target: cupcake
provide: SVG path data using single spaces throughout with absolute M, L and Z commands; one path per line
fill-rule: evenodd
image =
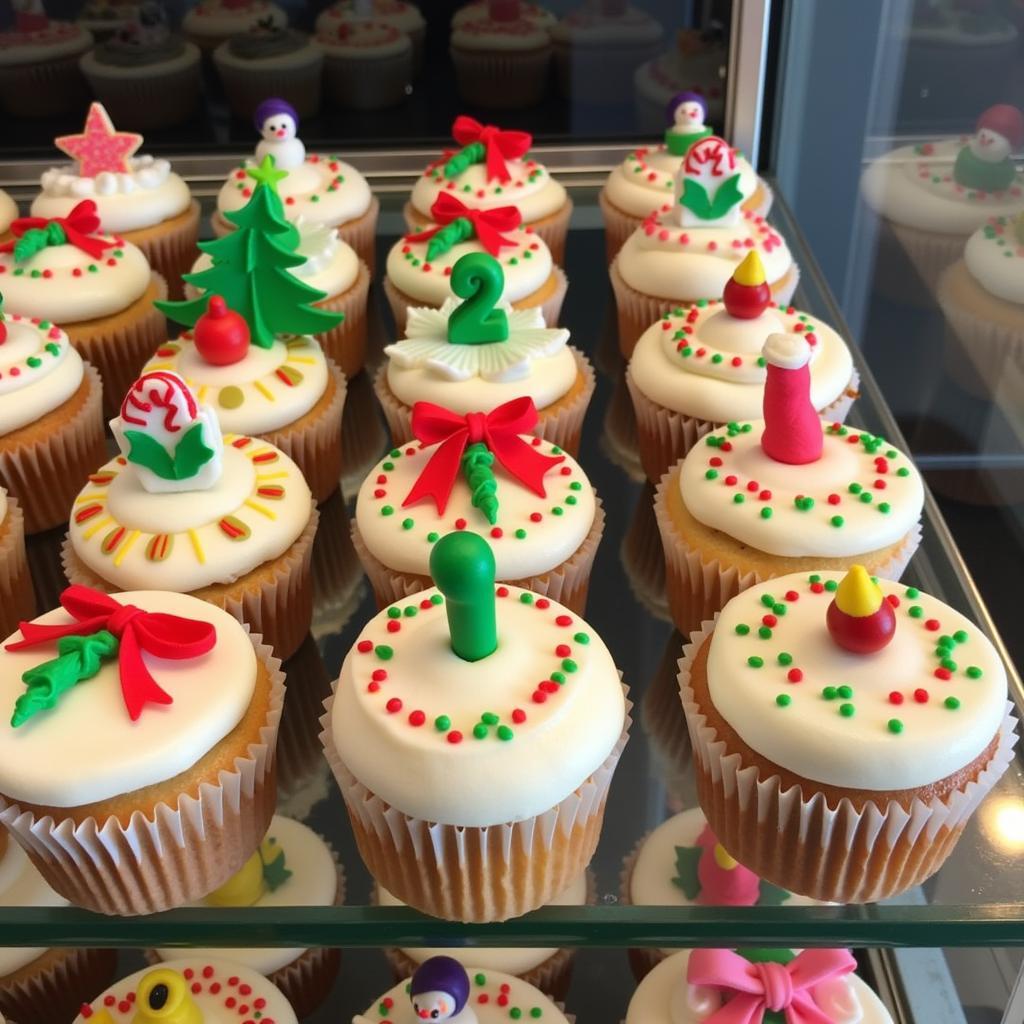
M 9 234 L 11 222 L 18 217 L 18 206 L 8 193 L 0 189 L 0 241 L 5 240 L 11 236 Z
M 217 212 L 212 219 L 213 232 L 220 237 L 235 229 L 227 215 L 244 207 L 252 195 L 253 187 L 247 172 L 269 155 L 273 157 L 276 170 L 288 172 L 277 187 L 285 205 L 285 214 L 293 221 L 301 217 L 308 222 L 336 228 L 341 239 L 352 247 L 373 274 L 375 266 L 375 235 L 380 203 L 372 194 L 366 181 L 355 168 L 333 155 L 307 154 L 303 143 L 296 135 L 299 119 L 295 109 L 283 99 L 270 99 L 261 103 L 253 119 L 263 139 L 256 147 L 254 160 L 244 162 L 234 171 L 218 193 Z
M 423 59 L 423 50 L 426 31 L 426 21 L 417 6 L 404 0 L 337 0 L 318 15 L 316 22 L 316 32 L 334 35 L 341 26 L 369 18 L 376 22 L 382 22 L 408 36 L 413 48 L 414 72 L 419 70 Z
M 213 52 L 213 61 L 220 76 L 230 110 L 236 117 L 246 120 L 252 118 L 269 91 L 289 104 L 300 118 L 316 115 L 320 108 L 324 53 L 307 35 L 262 18 L 245 32 L 234 36 L 219 45 Z
M 799 271 L 783 238 L 759 215 L 742 208 L 752 183 L 745 180 L 733 150 L 721 139 L 710 135 L 691 146 L 676 174 L 673 203 L 649 216 L 628 238 L 609 268 L 618 311 L 620 351 L 629 359 L 638 338 L 650 324 L 675 308 L 704 299 L 719 299 L 739 264 L 751 250 L 759 254 L 774 301 L 788 305 L 796 288 Z
M 205 1024 L 237 1024 L 241 1021 L 239 996 L 252 999 L 252 1005 L 259 1008 L 252 1018 L 270 1024 L 297 1024 L 298 1016 L 281 991 L 259 973 L 247 967 L 219 957 L 188 956 L 164 966 L 143 969 L 123 979 L 91 1002 L 83 1005 L 72 1024 L 147 1024 L 159 1022 L 196 1021 Z
M 664 212 L 673 192 L 676 174 L 691 145 L 712 134 L 705 122 L 707 112 L 706 101 L 698 92 L 680 92 L 670 100 L 666 111 L 668 126 L 664 133 L 664 143 L 653 146 L 642 146 L 632 151 L 623 162 L 611 171 L 598 198 L 604 220 L 606 247 L 609 265 L 630 235 L 652 214 Z M 740 208 L 755 215 L 766 216 L 772 204 L 772 193 L 768 184 L 758 177 L 754 169 L 740 153 L 733 150 L 744 197 Z
M 319 31 L 314 40 L 325 55 L 325 82 L 329 98 L 340 107 L 361 110 L 376 110 L 401 104 L 410 93 L 413 70 L 413 44 L 408 35 L 387 22 L 372 20 L 343 21 L 337 28 Z
M 140 7 L 140 0 L 87 0 L 78 12 L 77 24 L 90 33 L 96 43 L 103 43 L 116 35 L 135 21 Z
M 514 399 L 528 396 L 538 411 L 537 434 L 575 455 L 578 450 L 583 420 L 595 387 L 594 370 L 584 354 L 566 344 L 570 333 L 563 328 L 546 328 L 539 309 L 517 309 L 503 301 L 485 310 L 503 291 L 501 263 L 482 253 L 468 253 L 457 260 L 451 278 L 443 278 L 462 299 L 446 298 L 440 309 L 410 308 L 404 339 L 385 347 L 386 362 L 376 374 L 375 389 L 386 416 L 393 441 L 399 445 L 413 438 L 412 407 L 418 402 L 433 402 L 462 415 L 490 411 Z
M 278 5 L 267 0 L 201 0 L 186 13 L 182 27 L 188 39 L 205 52 L 212 52 L 221 44 L 240 34 L 247 32 L 251 27 L 261 22 L 281 28 L 287 27 L 287 15 Z
M 708 119 L 721 126 L 725 120 L 726 77 L 729 60 L 728 41 L 721 29 L 680 29 L 675 33 L 674 46 L 643 64 L 635 71 L 632 83 L 638 126 L 644 131 L 658 131 L 664 123 L 665 108 L 683 89 L 699 94 L 706 105 Z
M 486 20 L 489 16 L 488 0 L 470 0 L 455 12 L 450 23 L 453 28 L 471 21 Z M 532 21 L 540 27 L 550 31 L 558 21 L 557 16 L 550 11 L 538 4 L 523 1 L 519 5 L 521 16 Z
M 326 907 L 340 905 L 344 899 L 344 877 L 333 852 L 321 837 L 301 822 L 275 814 L 265 838 L 240 871 L 221 887 L 206 896 L 198 905 L 218 907 L 256 907 L 266 909 L 285 907 Z M 314 1012 L 325 1000 L 334 982 L 340 963 L 340 949 L 240 948 L 213 949 L 170 947 L 155 950 L 156 958 L 174 968 L 183 960 L 208 960 L 219 957 L 252 970 L 267 978 L 282 993 L 298 1017 L 305 1018 Z
M 397 979 L 408 979 L 426 961 L 445 952 L 468 970 L 489 972 L 498 971 L 512 975 L 556 1000 L 564 1000 L 571 980 L 574 949 L 529 947 L 511 948 L 486 948 L 468 947 L 449 951 L 426 948 L 401 948 L 384 950 Z M 548 906 L 581 907 L 592 901 L 588 873 L 583 872 L 573 880 L 567 888 L 550 901 Z M 386 890 L 378 886 L 375 891 L 376 901 L 381 907 L 400 907 L 405 906 Z
M 162 312 L 193 329 L 161 345 L 142 372 L 173 372 L 215 409 L 222 431 L 261 438 L 294 459 L 318 502 L 326 498 L 338 485 L 341 475 L 341 427 L 346 388 L 344 376 L 308 332 L 333 329 L 343 317 L 310 305 L 325 295 L 288 270 L 304 262 L 293 250 L 299 239 L 298 229 L 287 220 L 271 178 L 261 176 L 250 204 L 233 216 L 239 232 L 201 245 L 212 262 L 203 270 L 188 275 L 188 284 L 205 289 L 197 298 L 158 304 Z M 359 264 L 349 249 L 354 271 Z
M 198 202 L 192 199 L 188 186 L 165 159 L 134 155 L 144 141 L 139 134 L 116 131 L 105 108 L 99 103 L 92 103 L 82 133 L 55 138 L 55 145 L 74 162 L 46 170 L 40 180 L 41 190 L 31 204 L 31 215 L 36 218 L 68 218 L 85 199 L 94 204 L 101 230 L 136 247 L 165 282 L 172 295 L 181 297 L 181 276 L 188 270 L 194 257 L 198 237 L 200 210 Z M 125 367 L 130 374 L 138 369 L 138 364 Z M 108 381 L 117 388 L 117 380 Z
M 724 606 L 731 597 L 757 583 L 794 572 L 819 569 L 843 570 L 858 562 L 874 575 L 899 580 L 920 542 L 920 520 L 924 497 L 922 481 L 910 458 L 879 437 L 820 419 L 808 397 L 810 388 L 809 345 L 797 335 L 771 335 L 763 350 L 767 366 L 762 420 L 730 423 L 709 433 L 660 481 L 655 498 L 655 512 L 665 551 L 669 605 L 677 628 L 686 635 Z
M 1024 172 L 1018 171 L 1010 154 L 1024 143 L 1024 115 L 1016 107 L 1002 104 L 988 108 L 978 119 L 975 134 L 901 147 L 868 164 L 861 181 L 861 191 L 866 201 L 899 242 L 927 288 L 933 290 L 942 271 L 957 261 L 969 236 L 993 217 L 1012 216 L 1024 210 Z
M 688 308 L 676 307 L 641 333 L 624 377 L 635 412 L 640 458 L 649 481 L 656 485 L 666 470 L 691 449 L 706 432 L 727 422 L 760 418 L 767 371 L 762 350 L 769 336 L 778 333 L 801 334 L 809 347 L 810 400 L 823 418 L 843 423 L 858 392 L 859 379 L 846 344 L 834 329 L 794 307 L 774 305 L 757 252 L 749 252 L 725 287 L 723 300 L 700 301 Z
M 996 650 L 976 626 L 952 608 L 914 588 L 883 579 L 873 580 L 860 565 L 847 572 L 801 572 L 760 583 L 729 601 L 717 619 L 693 633 L 680 662 L 679 687 L 694 749 L 699 801 L 715 834 L 737 859 L 772 883 L 817 899 L 860 903 L 896 896 L 932 875 L 946 860 L 971 814 L 1012 761 L 1015 723 L 1007 697 L 1006 673 Z M 762 629 L 770 603 L 772 626 Z
M 101 381 L 96 371 L 82 360 L 64 331 L 49 322 L 0 311 L 0 484 L 8 491 L 11 534 L 0 545 L 15 544 L 17 532 L 38 533 L 65 522 L 80 482 L 105 455 Z M 0 599 L 0 607 L 9 608 L 15 590 Z
M 452 25 L 449 50 L 455 71 L 458 92 L 464 102 L 490 109 L 513 109 L 533 106 L 543 100 L 547 85 L 547 75 L 552 53 L 551 35 L 533 19 L 524 17 L 519 0 L 488 0 L 488 16 Z
M 565 98 L 577 103 L 602 104 L 627 102 L 636 68 L 655 54 L 664 34 L 663 26 L 645 11 L 622 0 L 592 0 L 560 19 L 551 31 L 560 90 Z
M 19 621 L 34 614 L 35 604 L 32 581 L 26 551 L 24 517 L 17 500 L 0 487 L 0 633 L 6 636 L 15 630 Z
M 793 894 L 765 881 L 734 859 L 717 840 L 700 809 L 694 808 L 671 817 L 645 836 L 626 860 L 622 877 L 620 900 L 625 905 L 666 907 L 703 906 L 721 907 L 790 906 L 813 904 L 817 901 Z M 639 981 L 656 965 L 674 954 L 674 949 L 630 949 L 630 962 Z
M 0 819 L 53 888 L 74 904 L 109 915 L 151 913 L 196 900 L 226 881 L 248 859 L 269 826 L 274 804 L 274 747 L 285 681 L 268 647 L 222 610 L 188 595 L 144 590 L 110 596 L 79 585 L 65 590 L 59 608 L 23 625 L 0 649 L 0 697 L 13 714 L 0 720 Z
M 42 0 L 17 0 L 14 27 L 0 33 L 0 105 L 7 114 L 22 118 L 35 119 L 68 114 L 79 109 L 86 87 L 79 69 L 79 57 L 93 46 L 93 38 L 89 32 L 76 23 L 52 20 L 46 15 Z
M 93 93 L 116 119 L 138 129 L 165 128 L 186 122 L 195 112 L 201 93 L 200 50 L 196 45 L 170 32 L 166 14 L 160 5 L 150 2 L 138 9 L 130 20 L 81 59 L 81 68 Z
M 564 187 L 550 175 L 544 165 L 529 157 L 532 136 L 526 132 L 503 130 L 491 125 L 483 125 L 471 117 L 460 115 L 453 123 L 452 134 L 460 149 L 446 151 L 436 160 L 431 162 L 417 182 L 403 212 L 407 226 L 413 231 L 421 230 L 432 222 L 432 210 L 441 192 L 452 192 L 469 205 L 484 210 L 513 205 L 519 210 L 522 225 L 532 230 L 548 247 L 556 264 L 564 263 L 565 242 L 573 205 Z
M 362 1014 L 356 1014 L 352 1024 L 414 1024 L 422 1020 L 476 1021 L 480 1024 L 502 1024 L 510 1018 L 539 1020 L 549 1024 L 567 1024 L 571 1019 L 541 991 L 511 974 L 465 966 L 451 956 L 434 956 L 423 962 L 409 978 L 399 983 Z
M 420 444 L 394 449 L 364 480 L 356 501 L 353 540 L 381 608 L 430 587 L 429 564 L 432 548 L 444 532 L 467 528 L 490 535 L 498 579 L 557 601 L 580 614 L 584 610 L 592 565 L 603 532 L 604 514 L 599 499 L 581 467 L 558 447 L 530 435 L 538 417 L 532 399 L 524 397 L 503 404 L 486 413 L 474 412 L 464 416 L 428 402 L 416 402 L 412 414 L 413 435 Z
M 11 947 L 0 950 L 0 1023 L 8 1013 L 21 1024 L 50 1024 L 54 1019 L 69 1020 L 84 1000 L 90 999 L 107 986 L 113 977 L 116 966 L 116 951 L 96 949 Z M 5 907 L 46 908 L 66 907 L 67 901 L 50 887 L 18 844 L 10 840 L 6 829 L 0 827 L 0 901 Z
M 205 599 L 251 626 L 281 659 L 293 654 L 308 631 L 311 619 L 310 553 L 318 518 L 310 491 L 295 462 L 272 445 L 246 436 L 222 435 L 214 409 L 200 404 L 179 376 L 165 371 L 143 375 L 132 385 L 110 427 L 122 453 L 95 471 L 75 501 L 63 554 L 68 580 L 108 592 L 148 585 Z
M 454 265 L 468 253 L 485 253 L 500 261 L 503 273 L 503 289 L 497 297 L 519 311 L 538 309 L 545 324 L 557 325 L 568 282 L 564 272 L 554 264 L 551 252 L 540 236 L 531 227 L 521 227 L 521 212 L 513 206 L 478 209 L 468 206 L 452 193 L 445 191 L 438 195 L 431 209 L 432 223 L 407 235 L 393 246 L 388 255 L 384 288 L 398 330 L 405 330 L 410 307 L 441 307 L 451 296 Z
M 854 972 L 857 963 L 847 949 L 809 949 L 799 953 L 788 949 L 749 948 L 740 950 L 718 949 L 680 950 L 658 964 L 640 984 L 630 1001 L 624 1024 L 697 1024 L 709 1020 L 782 1021 L 814 1021 L 818 1024 L 893 1024 L 893 1019 L 879 998 Z
M 434 916 L 463 921 L 502 921 L 548 903 L 587 867 L 597 843 L 610 779 L 628 736 L 629 706 L 611 655 L 591 627 L 556 602 L 504 584 L 495 586 L 495 557 L 480 535 L 462 530 L 442 538 L 433 548 L 430 570 L 437 586 L 393 605 L 370 621 L 346 658 L 325 715 L 322 741 L 347 807 L 359 850 L 375 880 L 401 901 Z
M 969 238 L 962 258 L 942 273 L 936 297 L 985 394 L 994 395 L 1006 381 L 1019 379 L 1024 360 L 1024 275 L 1021 271 L 1024 254 L 1024 215 L 1023 211 L 1015 217 L 993 217 Z

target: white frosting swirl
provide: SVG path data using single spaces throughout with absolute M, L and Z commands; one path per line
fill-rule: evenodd
M 969 238 L 965 249 L 964 258 L 968 269 L 976 281 L 989 293 L 1011 303 L 1024 304 L 1024 240 L 1019 220 L 1004 216 L 993 218 Z

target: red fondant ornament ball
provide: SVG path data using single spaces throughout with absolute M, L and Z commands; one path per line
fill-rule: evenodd
M 869 654 L 877 652 L 889 644 L 895 632 L 896 620 L 894 609 L 862 566 L 854 565 L 840 583 L 826 613 L 826 624 L 833 641 L 839 646 L 856 654 Z
M 250 342 L 249 326 L 241 315 L 229 309 L 221 296 L 214 295 L 210 298 L 206 312 L 197 320 L 194 329 L 194 340 L 197 350 L 206 362 L 216 365 L 228 365 L 241 361 L 247 353 Z

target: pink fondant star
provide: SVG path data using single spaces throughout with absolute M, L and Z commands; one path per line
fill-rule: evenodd
M 116 131 L 104 107 L 99 103 L 93 102 L 90 106 L 82 133 L 55 138 L 55 146 L 78 163 L 81 177 L 94 177 L 102 172 L 131 173 L 130 157 L 142 146 L 143 137 L 136 133 Z

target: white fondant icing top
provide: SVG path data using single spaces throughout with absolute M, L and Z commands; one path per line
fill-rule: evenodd
M 495 556 L 497 580 L 524 580 L 550 571 L 572 556 L 589 533 L 595 513 L 595 496 L 589 481 L 576 461 L 548 442 L 523 434 L 521 439 L 546 455 L 561 455 L 563 461 L 549 470 L 544 479 L 546 495 L 542 498 L 504 470 L 496 460 L 492 468 L 497 481 L 498 516 L 494 525 L 471 501 L 472 493 L 464 474 L 459 472 L 443 515 L 439 515 L 429 499 L 404 508 L 402 503 L 439 446 L 419 447 L 418 442 L 395 449 L 368 474 L 360 488 L 356 503 L 356 521 L 365 544 L 374 556 L 395 571 L 429 576 L 429 556 L 439 536 L 458 528 L 460 524 L 487 537 Z
M 761 447 L 764 420 L 730 424 L 703 437 L 684 459 L 678 478 L 679 495 L 694 518 L 755 550 L 785 557 L 841 558 L 865 554 L 896 544 L 908 535 L 920 521 L 924 497 L 923 482 L 911 459 L 882 439 L 856 429 L 821 421 L 824 444 L 818 461 L 802 464 L 777 463 Z
M 803 334 L 812 348 L 810 401 L 820 411 L 835 401 L 849 384 L 853 371 L 852 357 L 844 341 L 831 327 L 792 307 L 769 307 L 758 318 L 746 319 L 731 317 L 720 300 L 711 300 L 667 313 L 640 336 L 628 369 L 635 385 L 651 400 L 665 408 L 714 423 L 761 417 L 766 369 L 760 352 L 771 333 L 794 332 Z
M 120 589 L 156 585 L 166 590 L 187 593 L 215 583 L 230 583 L 283 554 L 303 532 L 311 515 L 312 496 L 300 470 L 290 458 L 265 441 L 225 435 L 222 476 L 208 490 L 153 493 L 144 489 L 134 468 L 118 455 L 94 473 L 75 501 L 69 524 L 69 538 L 77 556 L 95 573 Z
M 46 27 L 37 30 L 0 32 L 0 67 L 32 64 L 81 53 L 93 47 L 92 34 L 74 22 L 50 21 Z
M 512 21 L 502 21 L 491 18 L 472 19 L 452 26 L 450 41 L 452 47 L 470 50 L 503 51 L 518 52 L 540 49 L 550 46 L 551 36 L 546 28 L 532 19 L 521 17 Z
M 22 673 L 57 656 L 55 642 L 15 651 L 0 649 L 0 791 L 12 800 L 63 808 L 101 801 L 173 778 L 191 767 L 228 734 L 244 716 L 254 693 L 257 657 L 247 632 L 234 618 L 215 606 L 180 593 L 136 591 L 117 594 L 115 600 L 152 612 L 163 612 L 214 624 L 217 642 L 210 652 L 189 660 L 167 660 L 142 652 L 142 658 L 157 684 L 174 699 L 170 705 L 148 704 L 134 723 L 125 707 L 116 659 L 104 662 L 95 676 L 63 694 L 55 708 L 39 712 L 18 728 L 11 727 L 9 712 L 25 689 Z M 63 609 L 56 609 L 32 621 L 61 625 L 75 620 Z M 19 630 L 7 640 L 22 639 Z
M 486 659 L 468 663 L 452 652 L 446 612 L 437 589 L 426 590 L 379 613 L 367 624 L 342 666 L 330 723 L 334 743 L 347 768 L 375 794 L 402 812 L 426 821 L 470 827 L 496 825 L 527 819 L 553 807 L 579 787 L 607 759 L 621 735 L 625 718 L 624 695 L 612 657 L 590 625 L 557 603 L 511 586 L 496 587 L 498 649 Z
M 6 907 L 63 907 L 68 905 L 68 901 L 54 891 L 44 879 L 18 843 L 12 839 L 7 842 L 5 851 L 0 858 L 0 904 Z M 26 966 L 46 952 L 45 948 L 29 947 L 5 947 L 0 950 L 0 978 L 5 978 Z
M 868 790 L 902 790 L 936 783 L 977 759 L 995 737 L 1005 713 L 1007 690 L 1005 671 L 996 650 L 976 626 L 954 609 L 913 588 L 879 578 L 882 594 L 897 600 L 895 633 L 890 643 L 875 654 L 858 655 L 838 646 L 826 627 L 826 612 L 842 573 L 790 574 L 747 589 L 729 602 L 721 613 L 712 637 L 707 668 L 710 699 L 720 714 L 755 752 L 795 774 L 827 785 Z
M 976 281 L 989 293 L 1012 303 L 1024 304 L 1024 238 L 1017 220 L 1003 216 L 992 218 L 969 238 L 965 250 L 964 258 L 968 269 Z
M 373 0 L 372 9 L 373 20 L 385 22 L 407 33 L 421 30 L 426 24 L 418 7 L 403 0 Z M 337 30 L 339 23 L 356 21 L 361 16 L 356 13 L 352 0 L 339 0 L 321 12 L 316 21 L 316 30 Z
M 189 207 L 191 195 L 186 182 L 172 171 L 169 161 L 146 156 L 130 158 L 131 173 L 104 172 L 94 177 L 81 177 L 72 164 L 49 169 L 41 176 L 41 193 L 32 201 L 31 216 L 50 218 L 66 216 L 82 199 L 92 199 L 96 204 L 102 230 L 108 233 L 121 233 L 150 227 L 179 215 Z
M 48 321 L 32 321 L 16 314 L 3 314 L 2 322 L 6 329 L 6 339 L 0 346 L 0 437 L 31 424 L 71 398 L 80 387 L 84 374 L 84 364 L 78 352 L 72 347 L 65 332 Z
M 452 27 L 473 20 L 477 20 L 489 17 L 487 0 L 470 0 L 470 2 L 459 8 L 452 17 Z M 520 6 L 520 17 L 532 20 L 541 26 L 549 30 L 556 24 L 557 18 L 553 13 L 537 4 L 524 2 Z
M 377 60 L 388 57 L 395 57 L 412 53 L 412 43 L 409 35 L 388 22 L 353 19 L 317 32 L 315 39 L 317 44 L 327 55 L 348 60 Z

